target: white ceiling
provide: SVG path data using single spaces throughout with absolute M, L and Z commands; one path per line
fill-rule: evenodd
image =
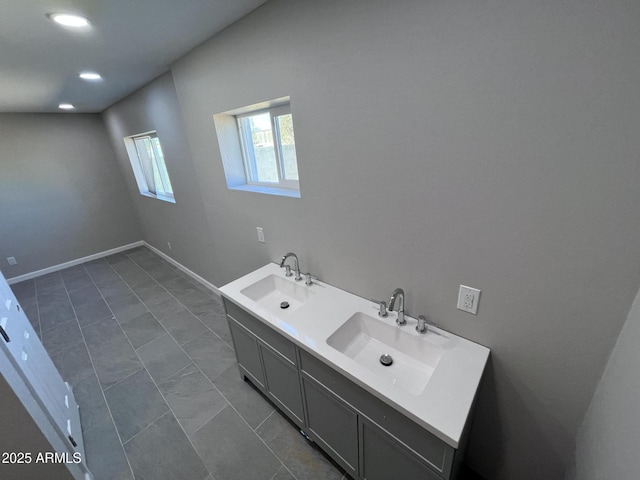
M 58 104 L 66 102 L 76 105 L 75 112 L 99 112 L 169 69 L 171 64 L 199 44 L 265 2 L 264 0 L 0 0 L 0 112 L 59 112 Z M 74 31 L 59 26 L 47 18 L 46 14 L 57 11 L 79 13 L 89 18 L 93 26 L 85 31 Z M 98 71 L 104 79 L 97 82 L 88 82 L 79 78 L 78 73 L 85 70 Z

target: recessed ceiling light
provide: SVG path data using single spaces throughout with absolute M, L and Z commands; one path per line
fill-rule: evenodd
M 72 104 L 68 103 L 63 103 L 59 104 L 59 109 L 66 110 L 72 110 L 75 108 Z
M 57 23 L 64 26 L 77 28 L 88 27 L 90 24 L 89 20 L 85 17 L 80 15 L 75 14 L 63 13 L 51 13 L 47 16 Z
M 95 72 L 90 72 L 86 71 L 88 72 L 82 72 L 79 74 L 80 78 L 87 80 L 98 80 L 102 79 L 101 75 Z

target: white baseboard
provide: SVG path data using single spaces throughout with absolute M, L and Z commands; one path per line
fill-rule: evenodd
M 63 263 L 32 272 L 7 279 L 9 285 L 23 281 L 28 280 L 71 267 L 83 263 L 101 258 L 137 247 L 145 245 L 144 241 L 138 241 L 133 243 L 125 245 L 101 252 Z
M 166 254 L 155 247 L 144 241 L 142 243 L 148 248 L 168 262 L 170 263 L 188 275 L 208 289 L 215 293 L 219 295 L 221 294 L 217 287 L 209 282 L 205 279 L 183 265 L 178 262 L 174 259 Z

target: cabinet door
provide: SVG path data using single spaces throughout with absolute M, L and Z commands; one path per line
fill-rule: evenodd
M 339 399 L 321 385 L 303 375 L 303 385 L 307 410 L 308 425 L 307 429 L 313 440 L 330 453 L 332 457 L 342 465 L 352 477 L 357 477 L 358 463 L 358 418 L 356 413 L 350 409 Z M 387 477 L 391 478 L 401 478 L 399 477 Z
M 256 337 L 243 327 L 232 319 L 228 317 L 229 325 L 234 345 L 236 356 L 239 364 L 249 375 L 251 380 L 259 387 L 264 389 L 265 385 L 260 352 Z
M 270 398 L 278 404 L 298 426 L 302 427 L 304 418 L 299 378 L 297 368 L 285 358 L 278 353 L 265 346 L 261 346 L 262 356 L 263 359 L 267 392 Z
M 437 474 L 414 456 L 409 451 L 390 435 L 376 426 L 366 421 L 361 421 L 362 429 L 362 450 L 363 454 L 362 479 L 367 480 L 385 480 L 396 478 L 406 480 L 443 480 Z

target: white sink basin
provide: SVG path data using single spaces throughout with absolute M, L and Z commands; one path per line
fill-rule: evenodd
M 276 275 L 271 274 L 241 290 L 240 293 L 262 306 L 278 313 L 292 312 L 296 310 L 306 303 L 315 293 L 303 284 L 299 284 Z M 282 302 L 287 302 L 289 306 L 286 309 L 281 307 Z
M 408 326 L 401 327 L 389 325 L 381 320 L 360 312 L 356 312 L 344 324 L 328 337 L 327 344 L 383 378 L 394 387 L 399 388 L 413 395 L 421 395 L 443 354 L 443 348 L 426 340 L 425 336 L 408 329 Z M 379 361 L 383 354 L 392 356 L 393 361 L 391 365 L 385 366 Z

